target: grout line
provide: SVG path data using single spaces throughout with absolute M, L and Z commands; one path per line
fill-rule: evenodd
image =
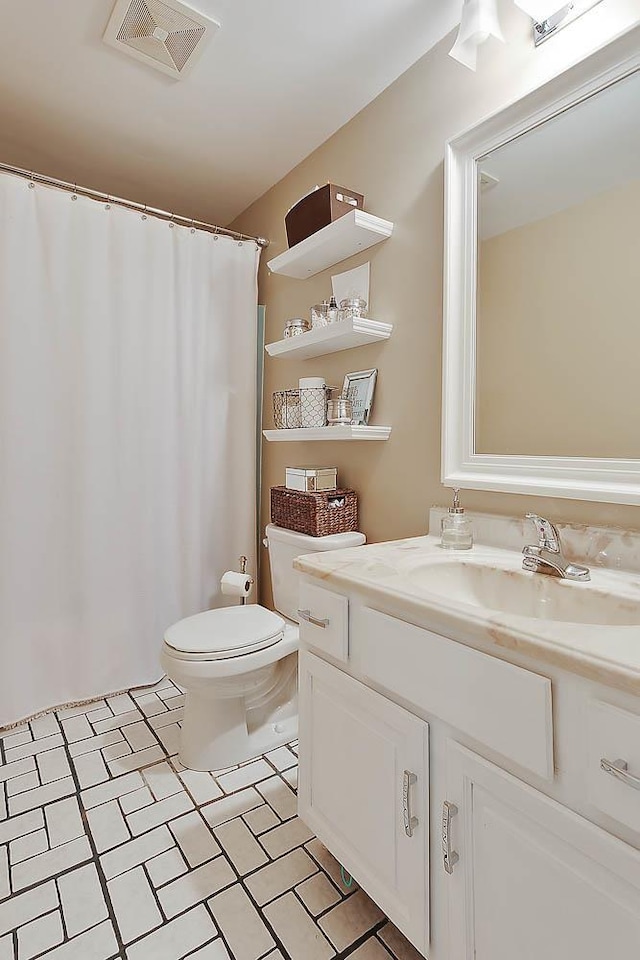
M 63 943 L 70 939 L 68 932 L 66 920 L 64 913 L 61 894 L 58 881 L 60 876 L 58 874 L 54 879 L 54 881 L 58 898 L 58 907 L 60 914 L 63 931 Z
M 157 889 L 154 885 L 148 872 L 147 865 L 147 860 L 141 864 L 141 865 L 158 908 L 160 914 L 163 919 L 163 924 L 168 922 L 168 918 L 166 916 L 158 895 L 158 890 L 163 888 L 162 886 Z
M 197 955 L 199 951 L 204 950 L 212 944 L 221 939 L 222 935 L 219 930 L 215 937 L 203 944 L 197 947 L 179 960 L 187 960 Z M 229 949 L 226 943 L 224 944 L 227 949 L 230 957 L 234 960 L 236 959 Z
M 223 846 L 219 844 L 221 848 L 221 854 L 227 862 L 236 878 L 235 882 L 233 881 L 213 894 L 204 901 L 205 905 L 209 910 L 218 930 L 219 924 L 215 917 L 212 910 L 209 906 L 209 900 L 228 889 L 232 888 L 236 882 L 240 884 L 241 888 L 249 900 L 253 907 L 259 918 L 268 930 L 276 944 L 276 947 L 271 947 L 260 956 L 266 956 L 274 949 L 280 949 L 285 960 L 294 960 L 285 949 L 276 932 L 267 918 L 263 913 L 244 881 L 244 878 L 240 875 Z M 267 854 L 270 863 L 275 862 Z M 263 864 L 262 867 L 268 866 L 270 864 Z M 253 874 L 246 874 L 247 877 Z M 213 828 L 209 828 L 213 832 Z
M 106 880 L 95 842 L 88 821 L 87 812 L 82 801 L 79 781 L 69 749 L 69 745 L 63 732 L 67 757 L 69 762 L 76 789 L 78 803 L 83 824 L 93 857 L 93 861 L 106 905 L 108 915 L 111 922 L 118 947 L 118 951 L 121 957 L 125 957 L 125 946 L 117 922 L 115 911 L 109 893 Z
M 338 954 L 333 960 L 345 960 L 364 944 L 370 940 L 377 939 L 376 934 L 387 921 L 385 918 L 376 924 L 368 931 Z
M 218 936 L 222 941 L 228 953 L 231 960 L 235 960 L 235 955 L 232 950 L 228 941 L 213 913 L 212 909 L 210 908 L 208 900 L 204 900 L 205 909 L 211 917 L 215 927 L 218 932 Z
M 166 826 L 171 834 L 175 845 L 171 849 L 176 849 L 186 867 L 186 872 L 162 885 L 157 890 L 151 881 L 146 862 L 142 863 L 143 872 L 159 910 L 161 917 L 165 915 L 157 892 L 168 884 L 187 877 L 200 867 L 217 859 L 222 856 L 230 868 L 232 879 L 213 894 L 207 894 L 206 898 L 190 905 L 184 910 L 169 919 L 164 919 L 160 924 L 131 942 L 136 943 L 181 916 L 194 909 L 199 905 L 204 905 L 208 913 L 212 917 L 220 934 L 196 948 L 188 956 L 194 955 L 200 950 L 219 939 L 225 946 L 231 958 L 235 957 L 229 945 L 216 920 L 208 901 L 227 890 L 231 889 L 238 884 L 248 899 L 256 915 L 262 922 L 270 934 L 276 946 L 270 946 L 262 956 L 265 957 L 275 949 L 280 950 L 284 960 L 291 960 L 291 956 L 285 948 L 276 931 L 266 916 L 263 911 L 266 906 L 289 893 L 293 893 L 295 898 L 301 905 L 310 922 L 330 941 L 328 937 L 321 928 L 318 921 L 333 909 L 338 907 L 357 891 L 352 891 L 346 895 L 338 889 L 341 899 L 320 913 L 317 917 L 313 917 L 297 892 L 295 885 L 279 893 L 265 904 L 259 906 L 246 885 L 246 881 L 259 872 L 268 868 L 296 850 L 303 850 L 308 856 L 316 869 L 312 876 L 322 875 L 327 879 L 333 889 L 337 889 L 336 885 L 317 859 L 304 845 L 310 841 L 308 839 L 274 858 L 265 850 L 268 860 L 243 876 L 241 876 L 224 847 L 221 846 L 221 851 L 203 864 L 199 864 L 193 868 L 186 862 L 180 846 L 176 842 L 170 825 L 172 821 L 165 821 L 162 825 Z M 260 792 L 259 785 L 265 781 L 277 776 L 280 783 L 295 796 L 297 792 L 285 778 L 285 774 L 292 772 L 296 764 L 286 770 L 278 770 L 272 762 L 264 755 L 260 758 L 252 758 L 247 764 L 259 759 L 265 760 L 267 765 L 273 772 L 252 783 L 240 786 L 230 792 L 223 790 L 222 796 L 199 803 L 187 785 L 180 777 L 181 771 L 175 771 L 172 761 L 177 754 L 169 754 L 168 750 L 160 740 L 147 715 L 141 713 L 141 720 L 135 722 L 144 722 L 149 730 L 155 743 L 160 746 L 166 758 L 146 763 L 134 770 L 125 770 L 114 774 L 108 766 L 108 780 L 100 782 L 106 784 L 134 772 L 141 774 L 144 782 L 144 770 L 165 762 L 177 778 L 180 785 L 180 793 L 184 792 L 193 804 L 192 812 L 197 812 L 211 834 L 215 839 L 215 828 L 209 825 L 205 817 L 204 808 L 214 807 L 216 802 L 228 799 L 244 791 L 251 789 L 256 793 L 260 801 L 259 806 L 273 811 L 277 821 L 276 825 L 263 832 L 262 836 L 277 829 L 281 826 L 294 821 L 296 814 L 283 821 L 277 810 L 272 806 L 267 797 Z M 55 883 L 60 903 L 60 913 L 62 918 L 63 930 L 67 939 L 62 942 L 69 942 L 68 936 L 58 884 L 58 878 L 77 869 L 88 862 L 93 862 L 97 871 L 109 918 L 114 930 L 118 947 L 118 956 L 124 958 L 126 948 L 122 939 L 115 912 L 109 896 L 106 878 L 102 870 L 100 858 L 88 823 L 87 814 L 81 799 L 81 795 L 83 791 L 80 787 L 78 775 L 75 769 L 74 760 L 70 754 L 70 746 L 63 728 L 62 736 L 64 751 L 70 767 L 70 774 L 76 788 L 75 796 L 79 806 L 82 818 L 84 830 L 92 852 L 92 858 L 73 865 L 53 878 L 44 878 L 40 883 L 53 879 Z M 376 935 L 388 920 L 384 918 L 342 951 L 334 952 L 333 960 L 346 960 L 361 946 L 369 940 L 374 938 L 381 942 Z M 47 807 L 63 798 L 57 798 L 34 809 L 42 809 L 45 824 L 45 830 L 50 845 L 50 839 L 45 813 Z M 226 822 L 238 819 L 249 829 L 243 815 L 251 811 L 245 811 L 230 817 Z M 260 835 L 255 835 L 251 832 L 253 839 L 264 849 L 260 839 Z M 167 799 L 163 797 L 158 800 L 154 798 L 149 806 Z M 132 841 L 124 841 L 112 849 L 117 849 Z M 211 777 L 215 784 L 220 787 L 218 779 L 211 773 Z M 128 827 L 128 815 L 123 813 L 124 820 Z M 0 757 L 4 748 L 0 740 Z M 116 728 L 123 738 L 122 727 Z M 245 764 L 238 765 L 233 769 L 241 769 Z M 116 798 L 120 810 L 120 798 Z M 17 931 L 13 938 L 17 942 Z M 140 751 L 133 750 L 133 756 Z M 143 837 L 149 830 L 138 836 Z M 172 819 L 180 819 L 183 814 Z M 291 750 L 292 758 L 296 755 Z M 35 763 L 37 767 L 37 760 L 34 756 Z M 95 784 L 96 788 L 102 784 Z M 68 799 L 74 795 L 70 794 Z

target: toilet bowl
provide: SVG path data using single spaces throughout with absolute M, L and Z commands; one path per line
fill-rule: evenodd
M 196 770 L 219 770 L 263 754 L 296 738 L 298 723 L 297 685 L 297 657 L 299 630 L 297 621 L 298 575 L 292 566 L 294 558 L 306 553 L 339 549 L 364 544 L 365 536 L 355 532 L 315 538 L 269 525 L 266 532 L 274 600 L 278 613 L 256 604 L 221 608 L 203 612 L 179 621 L 166 631 L 161 652 L 162 666 L 169 677 L 185 690 L 184 719 L 182 725 L 179 757 L 184 766 Z

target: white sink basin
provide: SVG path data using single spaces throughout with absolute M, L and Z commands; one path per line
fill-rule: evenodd
M 430 594 L 439 596 L 445 603 L 457 603 L 537 620 L 609 626 L 640 626 L 640 594 L 637 600 L 630 596 L 599 588 L 591 582 L 583 583 L 564 580 L 541 574 L 465 559 L 456 558 L 419 564 L 407 571 L 408 578 L 414 586 Z

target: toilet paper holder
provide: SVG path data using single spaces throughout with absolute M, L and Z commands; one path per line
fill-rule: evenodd
M 240 565 L 240 572 L 245 575 L 247 571 L 248 559 L 246 556 L 242 555 L 239 559 Z M 245 605 L 246 601 L 246 597 L 244 595 L 241 599 L 241 605 Z M 254 579 L 250 576 L 249 581 L 252 587 L 254 584 Z
M 228 570 L 224 573 L 220 581 L 222 594 L 233 597 L 239 598 L 241 605 L 244 605 L 254 583 L 254 579 L 247 574 L 247 570 L 248 558 L 244 556 L 239 557 L 240 571 Z

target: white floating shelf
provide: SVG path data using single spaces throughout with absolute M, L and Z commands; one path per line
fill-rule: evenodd
M 369 319 L 358 318 L 336 322 L 324 327 L 319 327 L 302 334 L 266 345 L 265 349 L 270 357 L 293 357 L 297 359 L 307 359 L 349 349 L 374 342 L 387 340 L 390 336 L 394 325 Z
M 311 441 L 388 440 L 392 430 L 390 426 L 339 425 L 335 426 L 264 430 L 263 435 L 269 441 L 289 442 L 298 441 Z
M 360 210 L 354 210 L 334 221 L 270 261 L 267 265 L 271 272 L 299 279 L 306 279 L 390 237 L 393 231 L 393 223 Z

